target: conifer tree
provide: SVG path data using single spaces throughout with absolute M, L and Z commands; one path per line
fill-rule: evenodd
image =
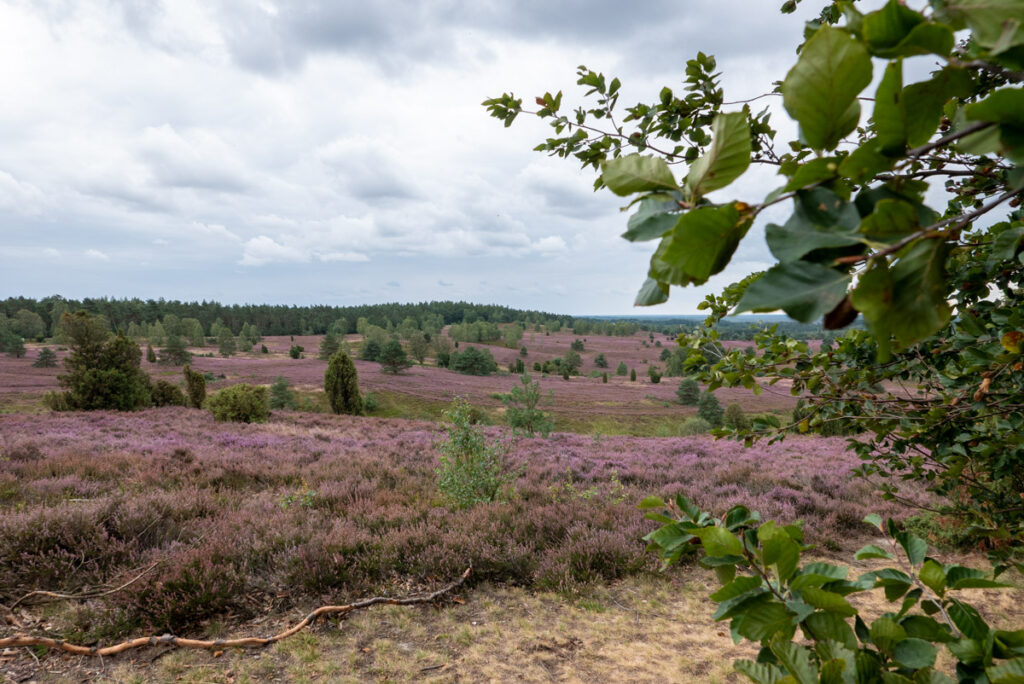
M 353 362 L 349 356 L 343 352 L 339 352 L 331 358 L 325 374 L 325 389 L 332 411 L 337 414 L 360 415 L 362 411 L 362 399 L 358 388 L 357 377 L 357 372 Z

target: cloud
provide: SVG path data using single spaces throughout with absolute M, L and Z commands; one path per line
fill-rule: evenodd
M 310 260 L 309 254 L 300 249 L 280 244 L 269 237 L 262 235 L 249 240 L 244 244 L 242 257 L 238 263 L 247 266 L 260 266 L 270 263 L 304 263 Z
M 88 258 L 101 261 L 110 261 L 110 257 L 104 253 L 98 250 L 94 249 L 88 249 L 84 251 L 84 255 Z
M 369 261 L 369 257 L 364 254 L 356 252 L 326 252 L 317 256 L 321 261 L 328 262 L 364 262 Z

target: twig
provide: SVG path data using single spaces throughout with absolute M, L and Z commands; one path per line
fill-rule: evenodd
M 343 614 L 381 604 L 394 605 L 410 605 L 430 603 L 449 593 L 463 584 L 473 570 L 469 566 L 459 578 L 444 587 L 426 595 L 397 598 L 378 596 L 343 605 L 328 605 L 317 608 L 295 625 L 284 631 L 269 637 L 247 637 L 232 639 L 202 640 L 182 638 L 169 634 L 160 636 L 140 637 L 102 648 L 70 644 L 60 639 L 19 634 L 12 637 L 0 639 L 0 648 L 42 646 L 60 650 L 77 655 L 99 657 L 114 655 L 130 650 L 150 646 L 167 646 L 211 650 L 219 650 L 230 647 L 239 648 L 252 648 L 265 647 L 294 635 L 324 616 L 336 614 Z
M 38 596 L 46 597 L 52 600 L 84 600 L 104 597 L 122 590 L 134 583 L 150 572 L 159 565 L 161 561 L 156 561 L 129 581 L 115 588 L 100 592 L 85 592 L 77 594 L 67 594 L 38 590 L 32 591 L 15 601 L 10 607 L 11 611 L 21 603 L 33 597 Z

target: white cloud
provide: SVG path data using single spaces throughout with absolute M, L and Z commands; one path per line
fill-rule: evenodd
M 87 249 L 84 253 L 85 256 L 91 259 L 103 261 L 109 261 L 110 257 L 101 251 L 94 249 Z
M 304 263 L 310 261 L 310 256 L 302 250 L 275 242 L 272 238 L 262 235 L 247 241 L 244 245 L 242 257 L 238 263 L 242 265 L 253 266 L 259 266 L 271 263 Z

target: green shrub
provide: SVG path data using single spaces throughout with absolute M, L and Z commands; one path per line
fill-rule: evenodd
M 635 382 L 637 377 L 635 369 L 631 369 L 630 372 L 630 381 L 631 381 Z
M 45 347 L 40 350 L 38 357 L 32 364 L 33 367 L 40 368 L 45 368 L 56 367 L 57 363 L 56 353 L 49 347 Z
M 269 395 L 269 406 L 271 410 L 288 409 L 294 409 L 296 404 L 294 392 L 291 390 L 289 380 L 280 374 L 271 385 Z
M 701 396 L 697 404 L 697 415 L 709 423 L 714 427 L 721 427 L 722 425 L 724 411 L 714 394 L 711 392 L 705 392 Z
M 536 431 L 546 438 L 553 428 L 554 424 L 551 414 L 541 411 L 538 407 L 542 397 L 539 382 L 531 382 L 530 376 L 524 373 L 520 377 L 520 384 L 514 386 L 509 393 L 500 397 L 506 408 L 506 418 L 510 426 L 516 430 L 522 430 L 531 437 Z
M 186 386 L 186 390 L 190 406 L 194 408 L 202 408 L 204 402 L 206 397 L 206 374 L 193 371 L 189 365 L 185 365 L 183 370 Z
M 289 354 L 292 359 L 297 359 L 302 358 L 302 354 L 304 351 L 304 347 L 300 345 L 292 345 L 289 350 Z
M 679 436 L 693 436 L 707 433 L 712 429 L 712 425 L 707 421 L 702 418 L 695 416 L 691 416 L 682 423 L 679 428 Z
M 344 351 L 339 351 L 331 359 L 325 374 L 325 392 L 332 410 L 335 414 L 360 415 L 363 411 L 362 398 L 359 391 L 357 371 L 351 358 Z
M 154 381 L 151 388 L 151 393 L 153 405 L 158 407 L 167 406 L 188 406 L 188 401 L 185 395 L 178 386 L 163 379 Z
M 510 470 L 506 462 L 508 445 L 495 441 L 488 441 L 481 429 L 473 424 L 473 406 L 463 398 L 459 398 L 443 414 L 449 424 L 445 426 L 448 437 L 437 445 L 440 455 L 440 463 L 437 472 L 439 489 L 455 506 L 463 508 L 496 500 L 504 496 L 513 481 L 518 477 L 518 473 Z
M 751 422 L 739 404 L 734 402 L 728 405 L 725 410 L 723 416 L 723 422 L 726 427 L 738 430 L 745 430 L 750 428 Z
M 616 376 L 626 376 L 628 373 L 628 368 L 625 362 L 620 362 L 616 369 Z
M 372 392 L 368 392 L 362 396 L 363 410 L 367 413 L 371 413 L 377 410 L 379 406 L 379 401 L 376 395 Z
M 244 383 L 228 387 L 217 392 L 207 400 L 207 406 L 213 413 L 215 420 L 222 421 L 253 423 L 265 423 L 269 416 L 268 392 L 266 386 L 256 386 Z
M 44 394 L 42 400 L 43 404 L 52 411 L 59 412 L 74 410 L 68 400 L 68 396 L 66 392 L 49 391 Z
M 693 406 L 697 405 L 701 394 L 700 387 L 697 381 L 691 378 L 687 378 L 681 381 L 676 393 L 679 403 L 686 406 Z

